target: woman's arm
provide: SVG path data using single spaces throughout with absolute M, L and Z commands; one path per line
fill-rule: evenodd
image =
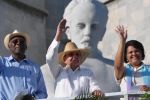
M 122 79 L 124 72 L 125 68 L 124 67 L 124 56 L 127 56 L 125 55 L 124 54 L 124 50 L 125 44 L 127 37 L 127 30 L 124 29 L 124 26 L 120 25 L 118 26 L 117 26 L 115 31 L 117 32 L 120 38 L 120 41 L 118 49 L 115 57 L 114 66 L 114 70 L 116 79 L 118 80 Z

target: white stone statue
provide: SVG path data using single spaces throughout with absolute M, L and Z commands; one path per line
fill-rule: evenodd
M 76 43 L 79 48 L 90 48 L 91 52 L 90 56 L 89 57 L 85 62 L 83 65 L 84 65 L 92 70 L 95 74 L 101 88 L 104 92 L 114 92 L 119 91 L 119 88 L 115 81 L 114 77 L 113 68 L 113 61 L 109 59 L 107 59 L 102 56 L 102 52 L 97 48 L 98 42 L 101 41 L 104 35 L 106 29 L 106 25 L 108 16 L 108 11 L 105 5 L 95 0 L 72 0 L 66 8 L 64 14 L 64 19 L 68 20 L 67 21 L 67 26 L 69 26 L 70 27 L 66 30 L 66 34 L 68 38 L 69 39 L 75 43 Z

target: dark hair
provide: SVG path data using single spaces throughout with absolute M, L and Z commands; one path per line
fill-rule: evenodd
M 130 46 L 132 46 L 137 49 L 141 51 L 142 55 L 142 59 L 143 61 L 145 57 L 144 48 L 142 44 L 143 43 L 138 42 L 140 41 L 135 40 L 131 40 L 127 42 L 126 42 L 125 46 L 124 57 L 124 62 L 127 63 L 128 62 L 127 57 L 127 48 Z

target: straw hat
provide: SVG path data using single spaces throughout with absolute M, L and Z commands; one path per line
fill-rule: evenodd
M 63 59 L 65 55 L 66 54 L 70 52 L 80 52 L 81 54 L 81 58 L 80 63 L 81 65 L 89 54 L 89 49 L 85 48 L 86 49 L 79 49 L 76 45 L 76 44 L 72 42 L 68 42 L 65 47 L 63 52 L 60 52 L 59 55 L 59 63 L 63 66 L 67 65 L 64 63 L 64 59 Z
M 27 47 L 29 46 L 30 38 L 28 34 L 19 32 L 16 30 L 13 31 L 15 32 L 7 34 L 4 39 L 4 44 L 7 50 L 9 50 L 8 44 L 10 40 L 11 39 L 16 36 L 20 36 L 24 37 L 26 41 Z

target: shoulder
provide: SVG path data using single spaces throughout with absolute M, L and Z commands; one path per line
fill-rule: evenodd
M 124 68 L 125 66 L 125 72 L 128 71 L 132 71 L 133 69 L 133 67 L 128 63 L 126 64 L 125 64 Z
M 29 59 L 25 60 L 27 61 L 27 65 L 31 68 L 28 68 L 34 73 L 38 75 L 41 73 L 40 65 Z
M 4 60 L 4 58 L 0 56 L 0 65 L 1 67 L 4 61 L 3 58 Z
M 143 64 L 144 66 L 150 68 L 150 65 L 148 64 Z
M 26 59 L 27 64 L 32 67 L 36 69 L 40 69 L 40 65 L 29 59 Z
M 8 61 L 9 57 L 4 57 L 0 56 L 0 63 L 4 63 Z
M 88 68 L 84 68 L 86 67 L 82 68 L 84 67 L 80 67 L 80 70 L 89 72 L 93 72 Z
M 144 68 L 149 70 L 150 72 L 150 65 L 146 64 L 143 64 L 143 66 Z
M 4 59 L 4 57 L 0 56 L 0 61 L 1 63 Z
M 92 70 L 91 70 L 87 68 L 80 68 L 81 73 L 84 75 L 93 75 L 93 74 Z
M 130 68 L 132 66 L 128 63 L 126 63 L 125 66 L 126 68 Z

